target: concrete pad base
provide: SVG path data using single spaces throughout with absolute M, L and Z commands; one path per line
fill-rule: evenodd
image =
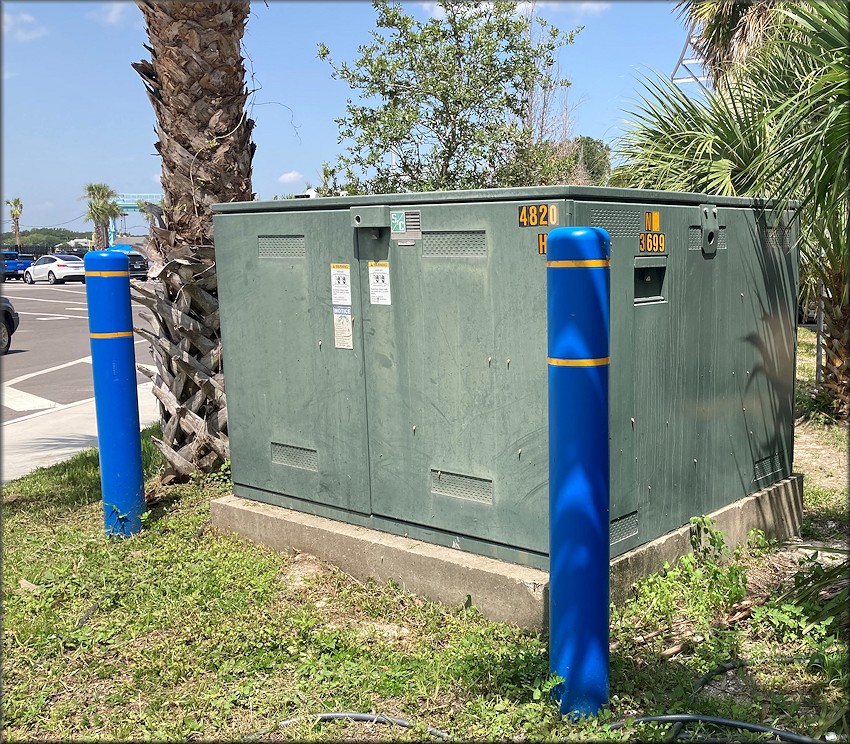
M 452 606 L 471 601 L 485 617 L 525 627 L 543 629 L 548 625 L 548 572 L 542 571 L 296 511 L 228 495 L 211 502 L 213 526 L 282 552 L 295 550 L 311 554 L 334 565 L 358 579 L 393 580 L 406 590 Z M 748 530 L 760 527 L 768 537 L 783 539 L 798 533 L 802 517 L 802 475 L 795 475 L 712 513 L 717 528 L 724 533 L 729 549 L 746 542 Z M 626 599 L 634 582 L 691 551 L 689 524 L 611 560 L 611 600 L 618 604 Z

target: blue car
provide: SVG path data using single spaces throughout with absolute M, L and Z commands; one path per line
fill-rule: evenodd
M 114 250 L 122 252 L 128 256 L 129 267 L 129 271 L 131 279 L 147 280 L 149 267 L 148 261 L 142 254 L 135 250 L 128 244 L 117 244 L 110 247 L 109 250 Z

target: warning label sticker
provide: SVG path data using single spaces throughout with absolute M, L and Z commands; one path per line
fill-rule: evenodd
M 391 299 L 389 262 L 385 261 L 369 261 L 368 265 L 370 300 L 370 304 L 387 305 L 391 305 Z
M 343 306 L 334 306 L 333 310 L 334 318 L 334 338 L 335 348 L 348 349 L 353 349 L 353 340 L 351 307 Z
M 352 305 L 350 264 L 344 263 L 331 263 L 331 273 L 332 305 Z

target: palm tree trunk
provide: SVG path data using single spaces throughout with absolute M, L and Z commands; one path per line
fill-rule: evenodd
M 826 285 L 829 289 L 822 298 L 824 327 L 823 343 L 824 355 L 824 371 L 823 384 L 839 418 L 846 421 L 850 415 L 850 349 L 850 323 L 848 323 L 848 307 L 847 296 L 843 294 L 847 280 L 840 276 L 836 276 Z
M 95 225 L 94 234 L 94 250 L 99 251 L 104 250 L 108 245 L 108 239 L 105 237 L 106 233 L 106 228 L 101 225 Z
M 246 115 L 245 69 L 240 46 L 249 11 L 249 0 L 232 0 L 225 2 L 161 2 L 137 0 L 147 25 L 152 60 L 132 64 L 144 81 L 157 118 L 157 150 L 162 157 L 163 206 L 162 227 L 151 226 L 152 251 L 162 263 L 152 290 L 134 281 L 134 296 L 151 311 L 152 331 L 136 329 L 151 343 L 155 358 L 154 393 L 160 402 L 162 440 L 154 440 L 167 462 L 164 482 L 188 477 L 192 472 L 214 470 L 228 458 L 227 414 L 222 363 L 215 258 L 210 205 L 220 202 L 252 200 L 251 168 L 254 146 L 250 139 L 253 123 Z

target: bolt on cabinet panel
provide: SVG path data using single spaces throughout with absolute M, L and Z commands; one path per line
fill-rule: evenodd
M 573 224 L 604 227 L 611 236 L 611 355 L 610 372 L 611 554 L 617 555 L 790 474 L 793 423 L 794 299 L 796 292 L 796 227 L 785 214 L 778 226 L 750 201 L 652 192 L 552 186 L 548 188 L 304 200 L 216 207 L 215 226 L 235 494 L 544 568 L 548 553 L 548 474 L 545 237 L 551 228 Z M 346 275 L 350 296 L 331 286 Z

